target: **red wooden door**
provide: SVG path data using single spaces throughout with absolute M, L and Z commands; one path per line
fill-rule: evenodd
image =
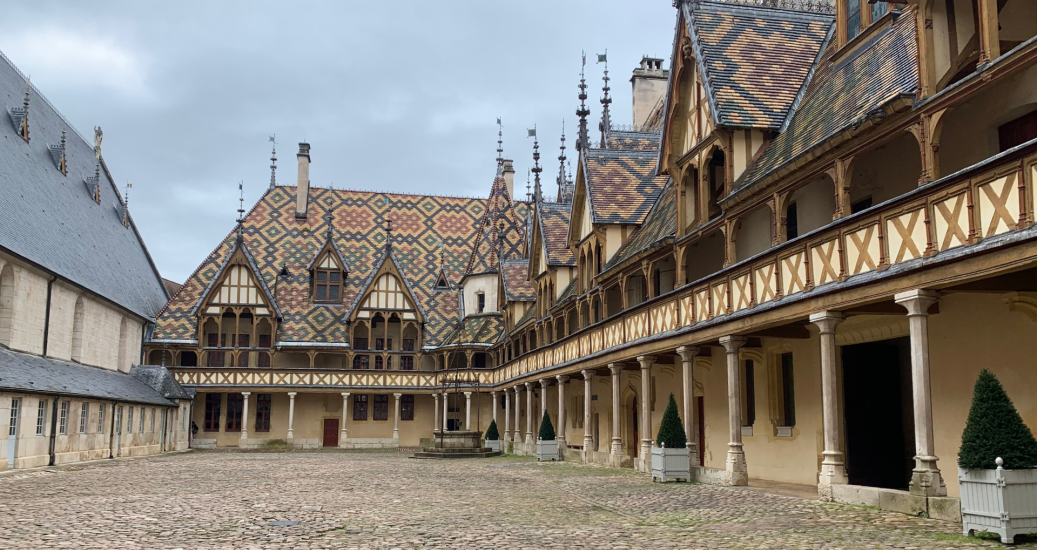
M 323 447 L 338 447 L 339 443 L 339 419 L 324 419 L 324 428 Z

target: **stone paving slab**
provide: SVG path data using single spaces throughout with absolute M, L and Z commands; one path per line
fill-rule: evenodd
M 652 483 L 646 476 L 629 471 L 568 463 L 538 464 L 526 458 L 506 457 L 477 460 L 415 460 L 401 454 L 340 453 L 328 452 L 236 453 L 204 452 L 14 473 L 0 477 L 0 548 L 285 549 L 356 548 L 683 548 L 725 549 L 992 548 L 1001 546 L 998 542 L 960 536 L 960 525 L 853 506 L 829 504 L 741 488 Z M 299 522 L 275 526 L 273 522 Z

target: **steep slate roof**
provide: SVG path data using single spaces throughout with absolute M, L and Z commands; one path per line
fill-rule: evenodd
M 295 342 L 349 342 L 348 335 L 342 320 L 385 251 L 385 220 L 390 217 L 393 221 L 393 254 L 425 317 L 425 345 L 437 345 L 456 325 L 458 303 L 455 293 L 432 291 L 440 269 L 440 242 L 450 280 L 456 281 L 465 269 L 476 234 L 477 225 L 486 209 L 486 199 L 408 195 L 311 187 L 307 219 L 295 219 L 295 187 L 276 187 L 263 195 L 243 220 L 244 241 L 253 254 L 261 276 L 277 303 L 284 317 L 274 341 Z M 190 312 L 203 290 L 215 277 L 219 267 L 234 245 L 235 236 L 232 231 L 202 263 L 160 313 L 153 339 L 196 339 L 196 319 Z M 305 267 L 324 243 L 326 222 L 322 216 L 332 210 L 335 243 L 352 269 L 345 281 L 343 303 L 335 305 L 311 303 L 310 276 Z M 283 261 L 290 274 L 286 277 L 277 277 Z
M 559 203 L 541 203 L 538 207 L 538 220 L 547 255 L 546 261 L 547 265 L 575 266 L 575 259 L 567 244 L 569 228 L 571 204 Z
M 535 290 L 527 278 L 528 268 L 528 260 L 524 259 L 515 259 L 513 260 L 504 260 L 501 264 L 501 270 L 505 296 L 508 301 L 535 301 L 536 297 Z
M 905 15 L 893 22 L 892 26 L 872 39 L 875 43 L 861 45 L 858 50 L 836 64 L 830 62 L 837 49 L 834 42 L 828 46 L 804 94 L 803 98 L 784 131 L 775 138 L 736 185 L 736 190 L 755 182 L 807 150 L 861 121 L 869 112 L 898 97 L 913 97 L 918 87 L 917 60 L 914 19 Z
M 524 314 L 515 323 L 514 328 L 518 328 L 522 326 L 526 323 L 532 320 L 536 319 L 536 312 L 537 308 L 534 306 L 530 306 Z
M 623 245 L 603 268 L 603 273 L 607 273 L 612 268 L 622 263 L 628 259 L 646 250 L 667 237 L 674 237 L 676 230 L 676 186 L 669 179 L 660 196 L 645 219 L 645 221 L 628 241 Z
M 475 245 L 466 265 L 465 276 L 487 273 L 495 273 L 500 260 L 498 256 L 503 245 L 503 259 L 522 257 L 522 240 L 525 238 L 522 223 L 524 215 L 520 217 L 519 210 L 513 202 L 508 192 L 505 180 L 498 166 L 497 174 L 492 184 L 486 208 L 476 227 Z M 502 222 L 504 240 L 500 240 Z M 522 203 L 522 214 L 528 209 Z
M 0 53 L 0 164 L 0 246 L 146 319 L 153 319 L 168 298 L 158 272 L 132 221 L 129 227 L 123 227 L 119 209 L 123 201 L 104 164 L 100 168 L 100 204 L 95 203 L 83 180 L 95 177 L 97 161 L 93 147 L 68 126 L 66 138 L 66 176 L 60 172 L 48 145 L 59 145 L 64 124 L 62 117 L 34 87 L 30 94 L 28 143 L 21 138 L 7 110 L 22 107 L 26 89 L 26 78 Z
M 164 397 L 170 399 L 191 399 L 192 397 L 176 380 L 166 367 L 159 365 L 135 365 L 131 367 L 130 375 L 144 383 L 151 388 Z
M 473 343 L 480 344 L 491 344 L 497 341 L 504 329 L 503 316 L 499 313 L 490 313 L 474 314 L 466 316 L 462 325 L 451 331 L 443 340 L 442 346 Z
M 638 224 L 642 222 L 667 181 L 667 176 L 655 177 L 658 149 L 613 150 L 609 149 L 588 149 L 581 158 L 584 163 L 585 180 L 594 223 L 629 224 Z
M 144 382 L 133 376 L 119 372 L 15 351 L 0 347 L 0 390 L 6 391 L 51 394 L 62 396 L 80 397 L 164 406 L 175 406 L 175 404 Z
M 718 125 L 771 129 L 776 130 L 781 127 L 820 51 L 834 19 L 832 15 L 785 9 L 701 0 L 682 4 L 684 17 L 715 118 Z

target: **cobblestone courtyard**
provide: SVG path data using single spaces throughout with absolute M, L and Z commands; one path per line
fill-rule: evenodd
M 961 537 L 955 524 L 856 507 L 826 504 L 741 488 L 651 483 L 644 474 L 573 464 L 539 464 L 523 458 L 449 461 L 410 459 L 404 454 L 194 452 L 185 454 L 0 475 L 0 547 L 5 548 L 549 548 L 937 548 L 998 547 L 998 543 Z M 276 521 L 298 521 L 295 526 L 272 526 Z

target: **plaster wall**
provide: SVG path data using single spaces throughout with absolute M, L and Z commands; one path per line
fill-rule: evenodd
M 917 187 L 921 173 L 921 155 L 918 141 L 911 133 L 904 132 L 886 143 L 859 155 L 854 159 L 850 168 L 850 188 L 851 204 L 866 198 L 871 197 L 873 206 L 885 202 Z
M 760 207 L 742 218 L 737 234 L 735 250 L 738 262 L 765 251 L 772 246 L 773 238 L 773 215 L 769 207 Z
M 835 210 L 834 184 L 827 176 L 823 176 L 794 191 L 786 201 L 786 205 L 796 203 L 798 234 L 802 235 L 831 223 Z
M 660 103 L 667 87 L 667 77 L 634 76 L 631 80 L 632 86 L 632 123 L 635 128 L 639 128 L 645 124 L 652 112 Z
M 497 296 L 498 284 L 498 278 L 497 274 L 486 274 L 467 277 L 465 281 L 463 287 L 464 310 L 465 314 L 474 314 L 479 313 L 477 294 L 481 292 L 485 295 L 484 309 L 483 313 L 498 312 L 498 300 Z

